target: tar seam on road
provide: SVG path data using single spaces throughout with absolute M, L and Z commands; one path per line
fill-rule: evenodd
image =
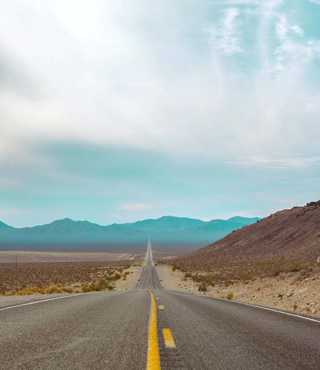
M 158 342 L 157 327 L 157 305 L 153 294 L 151 290 L 149 289 L 151 300 L 150 317 L 149 321 L 148 344 L 147 364 L 146 369 L 149 370 L 161 370 L 160 362 L 160 358 Z
M 13 306 L 2 308 L 0 308 L 0 311 L 2 311 L 16 308 L 24 306 L 32 305 L 36 304 L 43 303 L 50 301 L 67 298 L 70 298 L 84 295 L 85 294 L 91 294 L 89 293 L 78 293 L 78 294 L 70 296 L 66 296 L 50 298 L 33 302 L 26 303 Z

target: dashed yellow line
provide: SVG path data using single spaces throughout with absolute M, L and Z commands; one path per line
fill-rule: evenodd
M 158 309 L 162 309 L 163 310 L 164 309 L 164 305 L 160 305 L 162 304 L 158 305 Z
M 171 328 L 163 328 L 163 335 L 166 348 L 175 348 L 176 346 L 172 333 L 170 329 Z
M 160 358 L 158 342 L 157 327 L 157 306 L 156 301 L 153 294 L 149 288 L 149 291 L 151 296 L 151 300 L 150 317 L 149 322 L 148 345 L 147 363 L 146 370 L 161 370 L 160 362 Z

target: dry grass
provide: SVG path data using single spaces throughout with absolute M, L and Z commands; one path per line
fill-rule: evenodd
M 0 265 L 0 295 L 4 296 L 15 295 L 45 294 L 62 293 L 72 293 L 110 290 L 114 289 L 113 282 L 126 277 L 126 271 L 130 266 L 127 261 L 119 261 L 115 262 L 83 262 L 79 263 L 75 262 L 59 263 L 22 263 L 17 265 L 6 263 Z

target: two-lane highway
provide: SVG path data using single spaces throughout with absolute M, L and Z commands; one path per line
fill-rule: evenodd
M 0 370 L 27 369 L 213 369 L 314 369 L 320 369 L 320 321 L 306 319 L 293 315 L 233 302 L 162 290 L 152 258 L 151 242 L 148 242 L 146 260 L 137 289 L 129 292 L 106 292 L 87 294 L 0 310 Z

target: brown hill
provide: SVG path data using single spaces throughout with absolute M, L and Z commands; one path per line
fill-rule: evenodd
M 320 201 L 308 203 L 305 207 L 295 207 L 289 210 L 285 210 L 272 214 L 268 217 L 233 232 L 214 243 L 190 253 L 179 259 L 177 263 L 181 266 L 191 267 L 194 269 L 205 269 L 223 262 L 257 262 L 268 261 L 274 259 L 310 261 L 314 261 L 320 254 Z

